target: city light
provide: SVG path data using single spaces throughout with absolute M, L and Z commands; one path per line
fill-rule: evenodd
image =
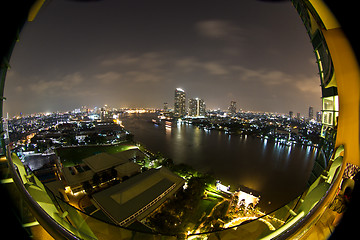
M 248 216 L 246 217 L 239 217 L 235 219 L 234 219 L 228 223 L 227 222 L 224 226 L 224 228 L 228 228 L 233 227 L 239 225 L 244 222 L 247 221 L 254 220 L 258 220 L 266 224 L 269 229 L 269 230 L 273 231 L 277 229 L 270 223 L 270 222 L 263 218 L 260 218 L 256 216 Z M 235 229 L 236 231 L 236 228 Z
M 250 206 L 249 205 L 249 204 L 253 204 L 253 206 L 255 206 L 259 203 L 260 199 L 261 198 L 252 195 L 252 194 L 241 191 L 239 191 L 237 192 L 233 195 L 238 197 L 238 201 L 237 205 L 240 206 L 243 202 L 246 207 Z
M 219 180 L 216 182 L 216 189 L 220 191 L 221 191 L 228 193 L 232 193 L 228 190 L 230 190 L 230 185 L 226 186 L 222 184 L 221 183 Z
M 313 147 L 314 136 L 319 133 L 321 125 L 316 124 L 312 121 L 306 121 L 302 119 L 289 119 L 275 113 L 249 112 L 236 112 L 231 114 L 218 109 L 212 112 L 208 110 L 204 116 L 193 116 L 185 115 L 177 118 L 174 111 L 170 110 L 143 108 L 122 108 L 118 109 L 107 107 L 90 109 L 80 108 L 75 111 L 61 112 L 49 114 L 36 114 L 8 120 L 9 134 L 14 140 L 14 144 L 19 150 L 19 154 L 55 154 L 54 148 L 46 149 L 51 144 L 66 149 L 86 149 L 86 147 L 95 147 L 99 149 L 93 152 L 99 155 L 100 148 L 117 148 L 109 152 L 115 153 L 137 149 L 142 152 L 145 159 L 130 158 L 129 163 L 138 164 L 139 171 L 150 169 L 160 170 L 164 165 L 168 166 L 164 157 L 158 156 L 145 148 L 141 143 L 131 143 L 132 134 L 124 128 L 123 122 L 127 122 L 128 114 L 143 114 L 142 118 L 151 126 L 155 123 L 157 129 L 165 131 L 168 139 L 172 137 L 171 130 L 176 131 L 177 138 L 181 133 L 180 128 L 190 128 L 194 130 L 193 141 L 195 146 L 200 144 L 199 136 L 204 132 L 208 135 L 218 131 L 219 135 L 223 134 L 231 141 L 238 138 L 245 142 L 249 136 L 263 139 L 263 147 L 273 144 L 291 146 L 286 148 L 286 153 L 290 154 L 292 144 L 302 144 L 308 146 L 309 152 Z M 240 191 L 230 192 L 230 185 L 225 185 L 217 180 L 215 188 L 207 187 L 200 193 L 200 198 L 209 202 L 213 202 L 212 208 L 204 216 L 197 220 L 199 227 L 195 232 L 200 232 L 204 229 L 214 229 L 215 224 L 207 222 L 206 219 L 211 219 L 212 215 L 219 211 L 226 213 L 228 218 L 220 217 L 218 223 L 224 228 L 238 225 L 245 221 L 252 220 L 264 215 L 257 207 L 261 197 L 255 196 L 251 192 Z M 74 198 L 91 193 L 123 179 L 112 175 L 114 171 L 108 170 L 106 174 L 99 175 L 98 179 L 93 179 L 89 173 L 89 169 L 72 157 L 65 157 L 55 168 L 62 167 L 69 168 L 72 173 L 77 176 L 73 179 L 85 179 L 83 183 L 74 184 L 65 188 L 63 193 L 69 198 Z M 175 174 L 188 181 L 181 187 L 182 191 L 192 191 L 191 181 L 202 174 L 186 167 Z M 61 181 L 71 181 L 71 172 L 65 177 L 60 168 L 54 176 Z M 274 229 L 270 221 L 275 220 L 270 217 L 262 220 L 270 229 Z M 183 95 L 179 95 L 179 101 L 184 102 Z M 171 224 L 171 226 L 179 225 L 179 221 Z M 137 115 L 133 115 L 133 119 L 141 117 Z M 164 211 L 160 207 L 157 211 Z M 19 137 L 18 141 L 13 137 Z M 29 139 L 25 143 L 23 139 Z M 199 212 L 196 216 L 202 216 Z M 75 152 L 74 157 L 79 153 Z M 226 207 L 225 203 L 230 203 Z M 24 135 L 15 135 L 19 133 Z

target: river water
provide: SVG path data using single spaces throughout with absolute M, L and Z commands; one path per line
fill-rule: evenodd
M 232 191 L 242 186 L 255 190 L 261 195 L 260 207 L 268 212 L 283 206 L 304 191 L 313 166 L 317 149 L 310 147 L 294 145 L 290 146 L 282 145 L 276 142 L 251 136 L 229 135 L 224 132 L 213 130 L 206 130 L 184 123 L 172 123 L 171 127 L 166 127 L 164 123 L 156 125 L 151 122 L 151 118 L 156 118 L 155 114 L 131 114 L 121 119 L 125 128 L 135 135 L 134 139 L 142 143 L 153 152 L 160 152 L 166 157 L 173 159 L 174 163 L 184 163 L 190 165 L 199 171 L 211 173 L 223 183 L 227 185 L 230 184 Z

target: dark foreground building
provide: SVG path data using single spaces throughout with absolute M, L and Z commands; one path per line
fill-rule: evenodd
M 157 169 L 151 169 L 133 177 L 122 183 L 116 185 L 93 195 L 93 198 L 97 206 L 103 210 L 109 218 L 113 220 L 117 224 L 123 226 L 127 226 L 136 220 L 140 221 L 156 209 L 163 203 L 170 198 L 184 185 L 185 181 L 184 179 L 174 174 L 164 167 Z

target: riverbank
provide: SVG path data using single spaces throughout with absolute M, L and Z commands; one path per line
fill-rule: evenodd
M 149 216 L 142 220 L 143 225 L 151 228 L 153 232 L 182 236 L 204 232 L 219 230 L 233 223 L 237 218 L 250 218 L 254 219 L 263 215 L 258 206 L 250 205 L 243 206 L 238 200 L 234 200 L 235 195 L 229 192 L 230 188 L 223 190 L 219 189 L 215 177 L 188 164 L 182 163 L 176 163 L 172 159 L 164 157 L 160 151 L 155 153 L 141 143 L 130 141 L 125 141 L 118 143 L 112 144 L 73 145 L 56 148 L 55 151 L 61 162 L 58 167 L 75 167 L 78 172 L 88 171 L 82 167 L 82 160 L 89 157 L 103 153 L 113 154 L 127 151 L 131 149 L 139 149 L 144 157 L 131 159 L 141 165 L 141 172 L 154 168 L 164 167 L 168 168 L 174 173 L 186 179 L 186 183 L 182 189 Z M 115 172 L 110 169 L 95 178 L 95 174 L 92 180 L 93 187 L 89 182 L 84 182 L 82 187 L 85 191 L 80 192 L 84 197 L 80 205 L 80 199 L 77 203 L 80 209 L 91 215 L 95 214 L 94 207 L 90 201 L 92 194 L 101 191 L 127 180 L 116 176 Z M 137 229 L 136 226 L 130 225 L 129 228 Z M 70 196 L 74 193 L 69 192 Z
M 164 124 L 154 125 L 151 121 L 157 114 L 134 114 L 121 118 L 122 122 L 125 128 L 133 134 L 135 142 L 140 142 L 155 153 L 160 152 L 163 157 L 171 159 L 174 164 L 185 164 L 203 173 L 207 173 L 222 181 L 226 185 L 231 185 L 231 189 L 235 190 L 243 186 L 258 192 L 261 196 L 261 208 L 268 212 L 272 211 L 288 203 L 306 189 L 308 180 L 312 171 L 317 153 L 317 148 L 297 145 L 287 146 L 268 139 L 263 139 L 248 135 L 241 135 L 228 134 L 223 131 L 209 131 L 190 124 L 182 123 L 173 123 L 170 128 Z

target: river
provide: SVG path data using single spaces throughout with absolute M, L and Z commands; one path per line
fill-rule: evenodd
M 314 163 L 317 149 L 310 147 L 294 145 L 290 146 L 282 145 L 276 142 L 251 136 L 231 135 L 215 130 L 205 130 L 189 124 L 173 122 L 170 128 L 163 123 L 159 125 L 152 124 L 151 119 L 157 116 L 153 114 L 131 114 L 121 119 L 125 128 L 135 135 L 134 140 L 142 143 L 153 152 L 161 152 L 164 156 L 172 159 L 176 164 L 183 163 L 190 165 L 200 171 L 210 173 L 227 185 L 230 184 L 232 191 L 242 186 L 255 190 L 261 195 L 260 207 L 268 212 L 283 206 L 304 191 Z

